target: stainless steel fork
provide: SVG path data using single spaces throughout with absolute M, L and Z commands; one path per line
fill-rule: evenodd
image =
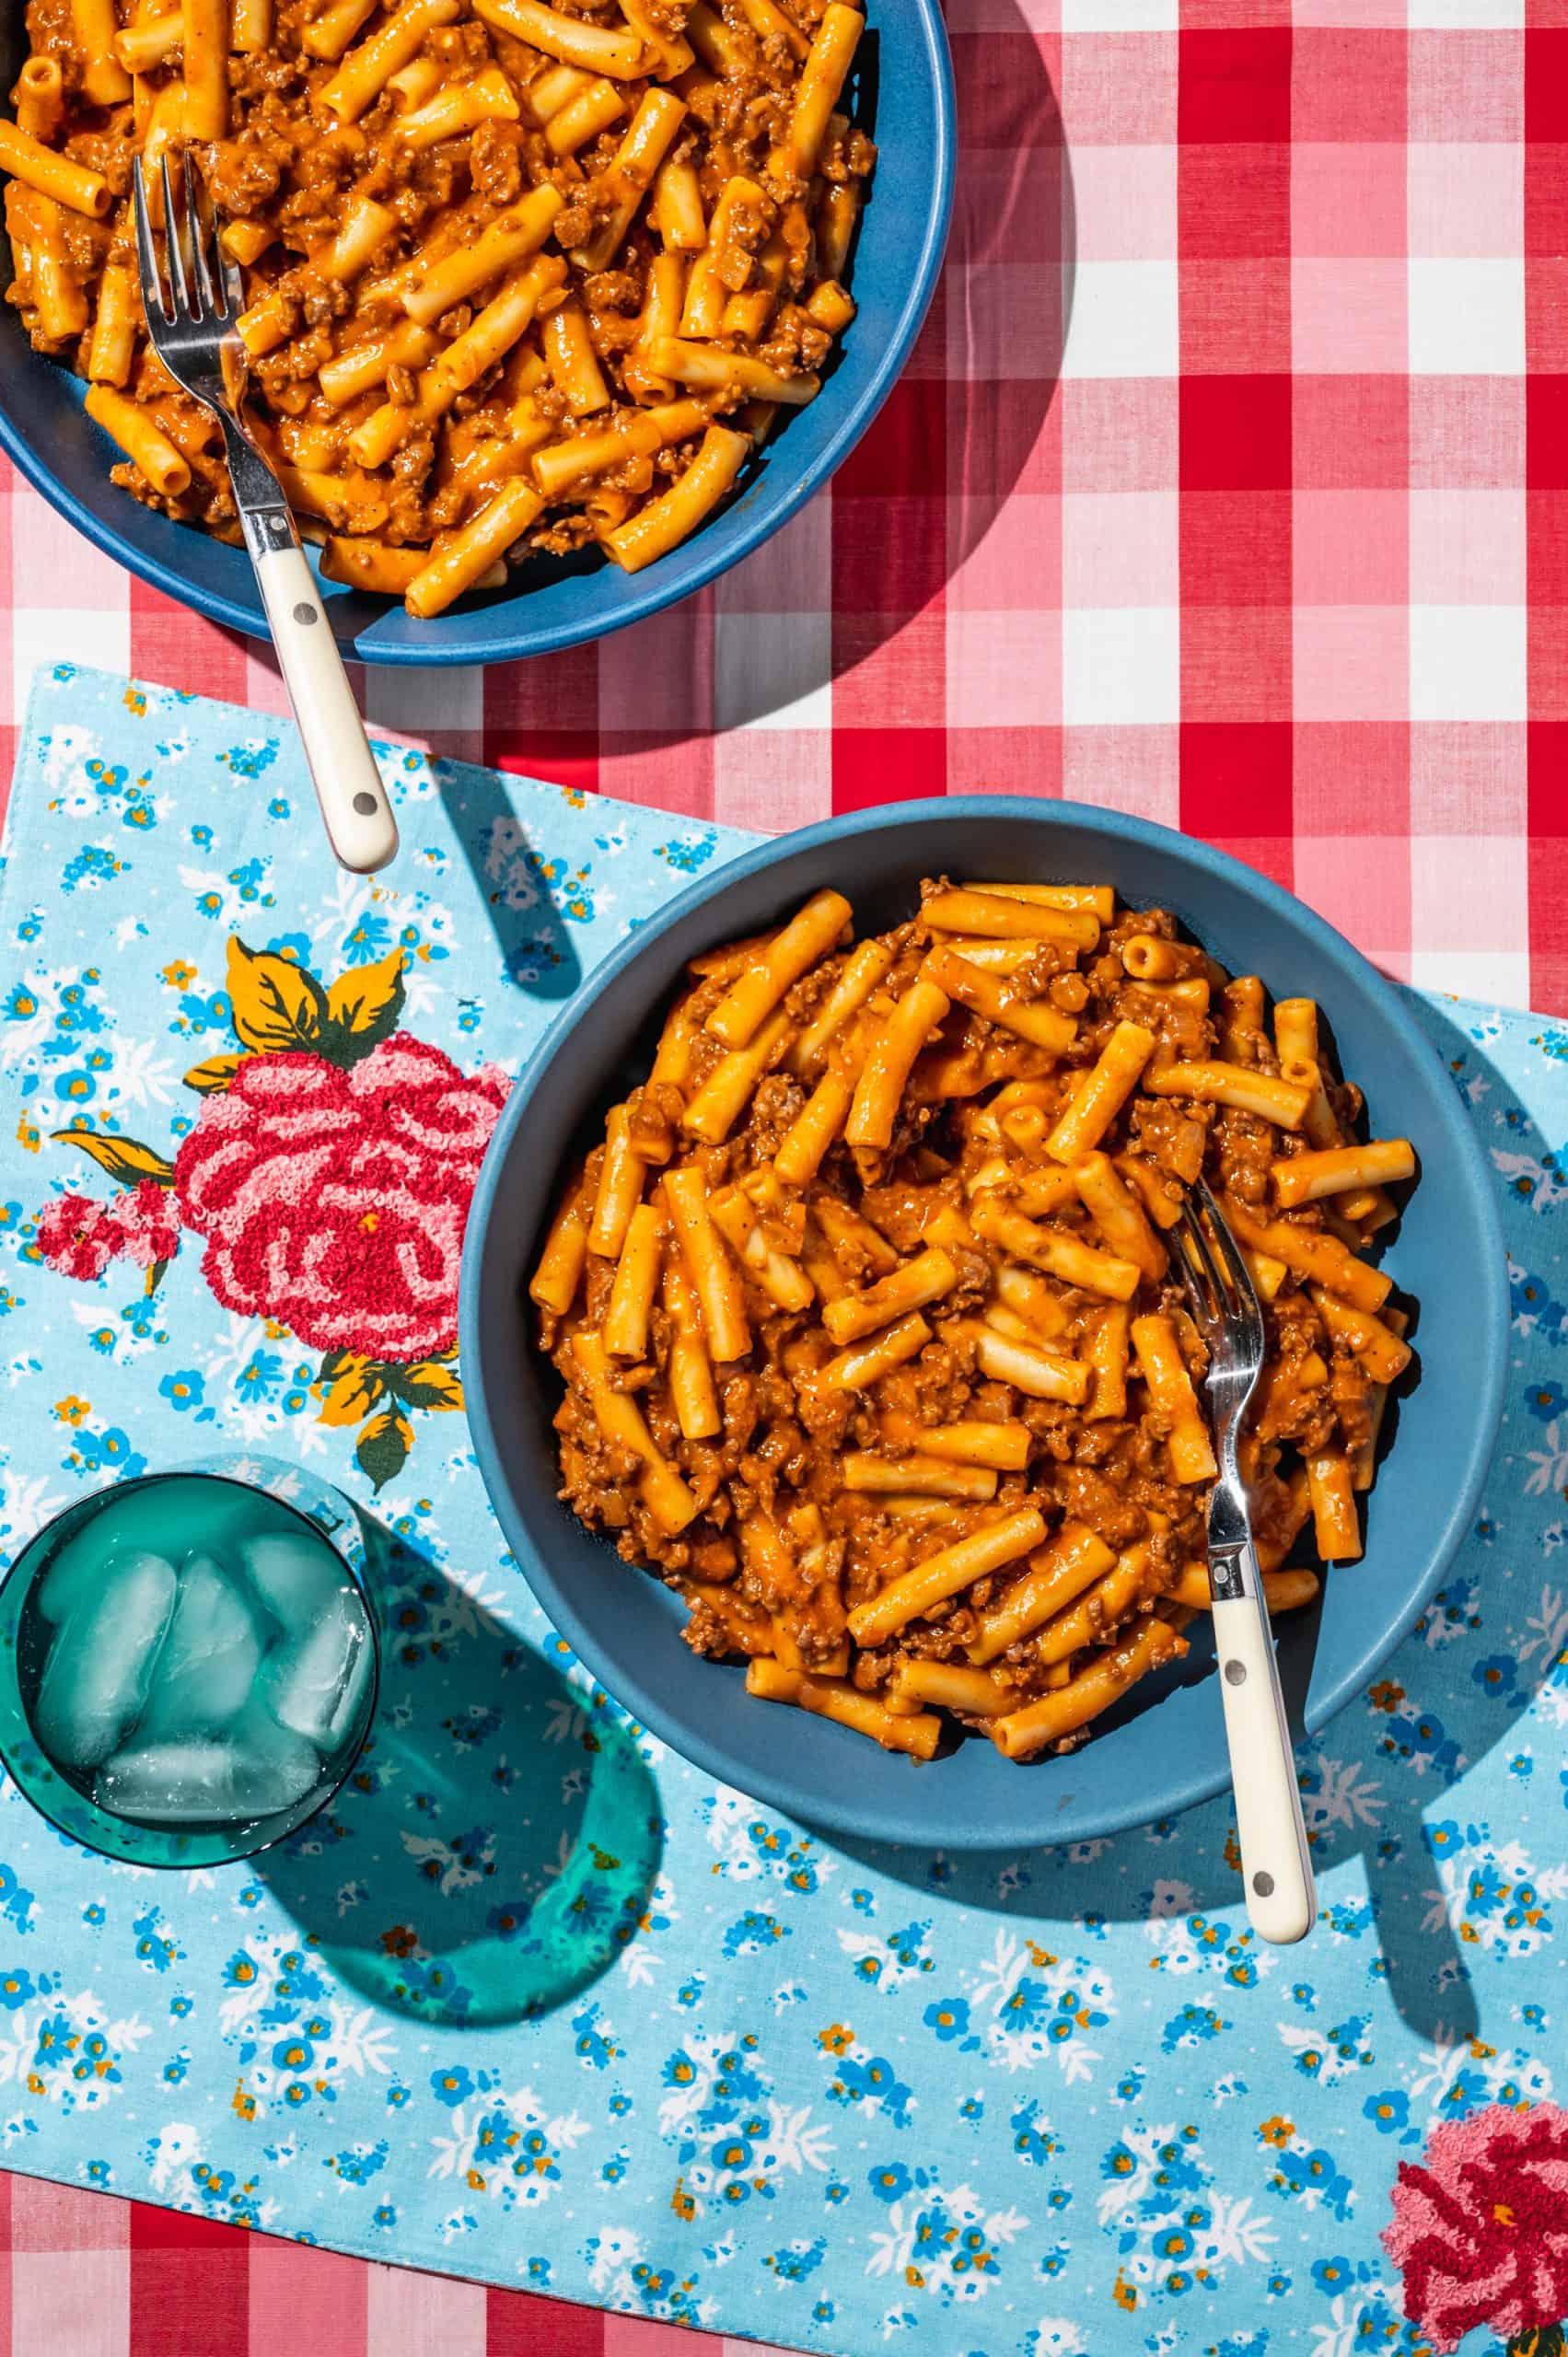
M 180 168 L 184 207 L 177 207 L 167 153 L 158 167 L 168 274 L 166 285 L 154 237 L 144 166 L 138 162 L 133 193 L 143 305 L 152 348 L 171 377 L 219 421 L 239 517 L 331 849 L 343 867 L 367 873 L 387 866 L 399 848 L 396 825 L 338 649 L 279 481 L 244 424 L 241 408 L 247 353 L 236 325 L 244 303 L 239 274 L 205 220 L 197 168 L 188 156 Z
M 1219 1472 L 1208 1504 L 1209 1570 L 1214 1623 L 1248 1910 L 1255 1931 L 1270 1943 L 1287 1944 L 1303 1939 L 1317 1918 L 1315 1887 L 1267 1606 L 1237 1457 L 1237 1442 L 1265 1353 L 1264 1320 L 1249 1269 L 1207 1186 L 1196 1188 L 1202 1217 L 1188 1203 L 1171 1234 L 1181 1275 L 1210 1355 L 1206 1388 L 1212 1413 Z

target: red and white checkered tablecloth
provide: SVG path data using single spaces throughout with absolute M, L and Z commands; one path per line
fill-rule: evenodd
M 948 270 L 914 358 L 879 422 L 827 492 L 765 551 L 682 608 L 598 647 L 490 673 L 377 672 L 364 680 L 372 722 L 450 752 L 731 823 L 781 830 L 869 802 L 969 789 L 1072 795 L 1180 826 L 1233 850 L 1319 908 L 1390 973 L 1429 987 L 1568 1011 L 1568 0 L 950 0 L 960 116 L 958 198 Z M 673 2330 L 337 2258 L 180 2217 L 17 2180 L 0 2181 L 0 2355 L 180 2357 L 238 2348 L 273 2357 L 300 2334 L 344 2357 L 372 2347 L 405 2357 L 664 2357 L 716 2344 Z M 0 695 L 12 733 L 32 667 L 67 656 L 275 710 L 283 699 L 271 660 L 127 579 L 13 482 L 0 535 Z

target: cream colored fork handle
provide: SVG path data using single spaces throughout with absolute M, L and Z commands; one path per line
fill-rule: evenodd
M 1290 1944 L 1304 1938 L 1316 1921 L 1316 1894 L 1292 1750 L 1265 1601 L 1254 1569 L 1255 1592 L 1214 1600 L 1212 1609 L 1249 1918 L 1260 1937 L 1273 1944 Z
M 341 865 L 364 874 L 386 867 L 398 852 L 398 830 L 319 590 L 302 550 L 295 542 L 255 555 L 255 567 L 272 633 L 331 845 Z

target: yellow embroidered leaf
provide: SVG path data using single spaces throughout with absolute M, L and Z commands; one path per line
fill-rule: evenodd
M 183 1085 L 196 1092 L 203 1094 L 223 1092 L 230 1086 L 241 1063 L 247 1060 L 243 1054 L 225 1054 L 210 1058 L 192 1068 L 183 1077 Z
M 253 952 L 235 935 L 229 940 L 227 979 L 234 1030 L 244 1045 L 261 1053 L 318 1049 L 326 1011 L 326 994 L 317 979 L 296 961 L 270 951 Z
M 343 1065 L 355 1062 L 395 1031 L 404 1005 L 405 991 L 402 977 L 406 956 L 401 947 L 372 965 L 349 970 L 331 983 L 327 993 L 328 1025 L 323 1051 Z
M 350 1356 L 336 1370 L 327 1389 L 318 1421 L 330 1426 L 359 1423 L 374 1409 L 385 1391 L 385 1384 L 373 1361 L 364 1357 Z
M 146 1178 L 164 1185 L 172 1183 L 174 1165 L 149 1147 L 128 1138 L 78 1130 L 68 1130 L 52 1133 L 52 1140 L 75 1146 L 89 1155 L 106 1174 L 124 1187 L 134 1187 Z
M 398 1377 L 398 1390 L 407 1404 L 419 1410 L 440 1411 L 460 1411 L 465 1403 L 462 1384 L 455 1367 L 436 1362 L 427 1362 L 408 1366 Z

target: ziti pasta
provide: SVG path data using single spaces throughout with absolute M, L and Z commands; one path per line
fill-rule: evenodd
M 691 1607 L 686 1639 L 702 1655 L 745 1657 L 751 1694 L 819 1713 L 912 1757 L 930 1758 L 947 1718 L 993 1739 L 1009 1759 L 1070 1747 L 1142 1677 L 1186 1652 L 1183 1625 L 1207 1600 L 1204 1502 L 1216 1469 L 1201 1393 L 1206 1356 L 1163 1238 L 1200 1177 L 1213 1187 L 1255 1273 L 1269 1353 L 1240 1450 L 1272 1609 L 1294 1609 L 1318 1594 L 1318 1574 L 1288 1555 L 1353 1561 L 1386 1399 L 1412 1355 L 1388 1280 L 1364 1256 L 1415 1168 L 1407 1140 L 1360 1140 L 1361 1095 L 1328 1067 L 1312 1002 L 1282 1000 L 1271 1023 L 1260 978 L 1231 979 L 1160 910 L 1119 910 L 1106 888 L 938 881 L 902 926 L 855 943 L 850 902 L 824 889 L 772 934 L 700 957 L 665 1024 L 656 1060 L 565 1190 L 529 1290 L 565 1393 L 556 1419 L 564 1499 L 631 1562 L 652 1565 Z
M 326 576 L 393 597 L 426 618 L 539 552 L 563 557 L 596 546 L 628 571 L 654 563 L 693 530 L 727 493 L 778 415 L 809 401 L 855 307 L 844 287 L 860 206 L 877 153 L 844 95 L 865 17 L 838 0 L 29 0 L 28 54 L 0 132 L 13 274 L 7 291 L 34 343 L 88 379 L 88 411 L 122 453 L 113 479 L 146 505 L 237 541 L 236 511 L 215 420 L 167 377 L 145 337 L 129 197 L 137 158 L 192 152 L 213 195 L 224 250 L 242 273 L 251 416 L 291 501 L 324 541 Z

